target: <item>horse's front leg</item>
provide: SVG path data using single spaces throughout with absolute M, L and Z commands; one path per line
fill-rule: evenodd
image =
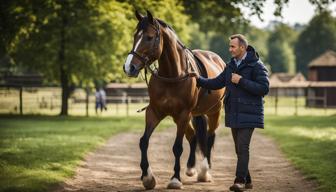
M 175 122 L 177 125 L 177 132 L 176 137 L 173 148 L 173 152 L 175 157 L 174 174 L 172 177 L 170 182 L 167 187 L 169 189 L 180 189 L 182 188 L 182 184 L 180 174 L 180 158 L 182 154 L 183 150 L 183 138 L 187 127 L 191 117 L 191 114 L 188 112 L 184 112 L 186 113 L 181 113 L 179 117 L 173 117 Z
M 143 183 L 143 186 L 147 189 L 152 189 L 156 186 L 156 181 L 151 169 L 149 165 L 147 154 L 148 146 L 150 137 L 156 127 L 162 119 L 162 117 L 158 117 L 158 115 L 152 110 L 151 106 L 148 106 L 146 110 L 146 125 L 144 133 L 140 140 L 140 144 L 139 144 L 141 151 L 141 162 L 140 164 L 142 171 L 141 179 Z

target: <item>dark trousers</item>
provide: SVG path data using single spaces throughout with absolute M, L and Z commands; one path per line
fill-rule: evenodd
M 252 135 L 254 128 L 231 128 L 231 130 L 235 145 L 235 149 L 237 156 L 238 159 L 236 169 L 236 178 L 234 182 L 237 183 L 250 183 L 252 182 L 248 167 L 249 163 L 249 147 Z

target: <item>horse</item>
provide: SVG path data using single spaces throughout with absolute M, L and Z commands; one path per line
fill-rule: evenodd
M 145 116 L 145 129 L 143 135 L 140 139 L 141 161 L 140 165 L 142 172 L 141 178 L 143 186 L 147 189 L 153 189 L 157 183 L 148 161 L 147 152 L 150 138 L 153 132 L 162 119 L 170 115 L 177 126 L 176 137 L 172 150 L 175 158 L 174 174 L 167 186 L 168 189 L 181 189 L 183 186 L 180 175 L 180 158 L 183 151 L 183 139 L 185 135 L 190 147 L 190 152 L 187 163 L 186 175 L 191 176 L 198 175 L 196 179 L 200 182 L 211 182 L 212 178 L 209 172 L 211 165 L 211 150 L 214 144 L 216 134 L 215 131 L 219 126 L 219 122 L 225 89 L 213 90 L 210 92 L 197 87 L 197 80 L 190 74 L 195 73 L 201 75 L 201 71 L 197 67 L 197 58 L 204 66 L 205 76 L 213 78 L 220 74 L 224 69 L 226 65 L 224 61 L 216 54 L 210 51 L 196 50 L 190 50 L 180 41 L 172 27 L 160 19 L 154 18 L 150 11 L 147 11 L 147 17 L 136 11 L 135 14 L 138 22 L 134 36 L 133 46 L 126 59 L 123 69 L 127 76 L 136 78 L 142 69 L 148 70 L 152 73 L 148 84 L 149 104 L 146 109 Z M 204 158 L 201 163 L 200 173 L 195 167 L 196 163 L 195 152 L 198 144 Z M 152 63 L 157 60 L 159 62 L 156 71 L 151 68 Z

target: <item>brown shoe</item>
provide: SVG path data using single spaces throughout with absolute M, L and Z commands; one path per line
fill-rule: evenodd
M 253 189 L 253 184 L 251 183 L 246 183 L 245 185 L 245 189 Z
M 245 184 L 241 183 L 235 183 L 228 189 L 231 191 L 238 192 L 242 192 L 246 190 L 245 188 Z

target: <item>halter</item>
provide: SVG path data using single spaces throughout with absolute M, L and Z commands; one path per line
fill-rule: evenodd
M 150 65 L 156 60 L 155 56 L 155 52 L 151 52 L 151 54 L 146 56 L 141 55 L 132 49 L 132 50 L 128 53 L 133 55 L 139 59 L 143 65 L 145 69 L 145 79 L 148 87 L 147 72 L 147 70 L 156 78 L 162 81 L 169 83 L 175 83 L 183 81 L 187 79 L 188 79 L 189 75 L 188 69 L 190 63 L 188 59 L 188 55 L 186 52 L 186 62 L 187 68 L 184 76 L 180 77 L 171 77 L 173 78 L 161 76 L 157 73 L 157 70 L 155 71 L 150 68 Z M 160 25 L 157 20 L 153 20 L 155 21 L 155 26 L 151 25 L 150 25 L 156 32 L 155 40 L 153 46 L 153 50 L 158 50 L 160 43 L 160 35 L 161 37 L 160 30 Z M 183 49 L 187 51 L 191 51 L 177 39 L 177 41 Z M 140 68 L 136 69 L 139 70 L 139 69 Z

